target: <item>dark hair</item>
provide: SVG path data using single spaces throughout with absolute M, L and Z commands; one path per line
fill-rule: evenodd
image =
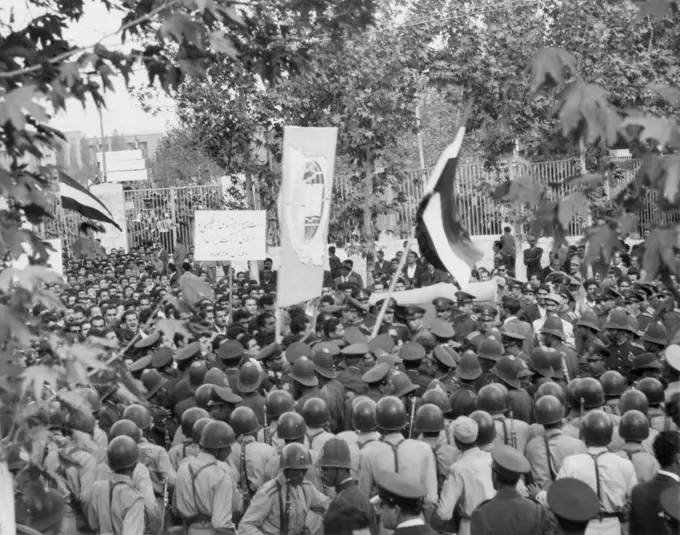
M 259 307 L 262 308 L 265 306 L 273 306 L 275 302 L 275 295 L 270 293 L 271 294 L 266 294 L 260 297 L 259 300 Z
M 517 315 L 517 314 L 521 308 L 521 305 L 518 299 L 511 296 L 504 296 L 502 300 L 502 306 L 512 315 Z
M 275 317 L 273 313 L 269 311 L 267 311 L 260 313 L 257 317 L 257 324 L 258 328 L 263 328 L 265 325 L 267 319 Z
M 345 267 L 349 267 L 351 270 L 353 267 L 353 262 L 351 259 L 347 259 L 343 261 L 342 266 Z
M 371 519 L 368 513 L 352 506 L 346 507 L 335 506 L 331 505 L 324 518 L 324 533 L 328 535 L 352 535 L 354 531 L 362 530 L 370 527 Z
M 323 328 L 324 335 L 328 338 L 330 338 L 332 334 L 338 326 L 343 322 L 338 318 L 332 317 L 327 320 L 324 325 Z
M 329 252 L 329 254 L 335 254 L 336 252 L 336 248 L 334 246 L 330 246 L 328 250 Z
M 680 436 L 677 431 L 666 430 L 661 432 L 656 438 L 653 443 L 653 448 L 654 454 L 662 469 L 671 466 L 680 450 Z

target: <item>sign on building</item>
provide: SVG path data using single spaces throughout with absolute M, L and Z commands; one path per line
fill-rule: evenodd
M 106 170 L 106 182 L 125 182 L 147 180 L 148 176 L 146 167 L 146 163 L 141 150 L 124 150 L 120 151 L 97 152 L 97 158 L 99 169 L 103 171 L 104 167 L 103 159 L 105 158 Z

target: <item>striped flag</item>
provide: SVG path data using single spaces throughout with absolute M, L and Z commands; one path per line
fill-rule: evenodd
M 75 180 L 67 175 L 63 172 L 59 170 L 59 188 L 62 205 L 65 209 L 73 210 L 90 219 L 111 224 L 121 231 L 121 227 L 114 221 L 111 213 L 107 207 L 95 196 Z
M 477 262 L 484 256 L 472 243 L 469 235 L 458 219 L 457 208 L 454 195 L 454 186 L 459 154 L 466 128 L 461 126 L 453 142 L 444 150 L 435 167 L 426 188 L 416 216 L 416 236 L 420 251 L 424 258 L 436 268 L 449 273 L 461 284 L 465 284 L 469 281 L 471 272 Z

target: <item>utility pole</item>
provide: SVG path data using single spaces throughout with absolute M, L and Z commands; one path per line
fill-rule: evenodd
M 100 139 L 102 155 L 102 181 L 103 183 L 107 182 L 107 171 L 106 160 L 105 141 L 104 132 L 103 119 L 102 108 L 100 107 L 98 108 L 100 123 Z
M 418 132 L 417 137 L 419 151 L 420 165 L 421 170 L 425 169 L 425 163 L 423 143 L 421 128 L 420 101 L 416 106 L 415 111 Z

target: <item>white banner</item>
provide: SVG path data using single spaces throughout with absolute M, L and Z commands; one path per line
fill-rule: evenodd
M 123 187 L 121 183 L 105 183 L 92 185 L 89 191 L 97 197 L 110 211 L 112 215 L 112 219 L 121 227 L 122 231 L 110 224 L 102 223 L 107 232 L 96 235 L 101 240 L 101 244 L 105 249 L 108 254 L 112 248 L 120 249 L 121 248 L 128 252 L 127 225 L 125 214 L 125 201 Z
M 267 257 L 266 244 L 266 212 L 262 210 L 206 211 L 195 211 L 195 257 L 196 261 L 253 260 L 262 260 Z

